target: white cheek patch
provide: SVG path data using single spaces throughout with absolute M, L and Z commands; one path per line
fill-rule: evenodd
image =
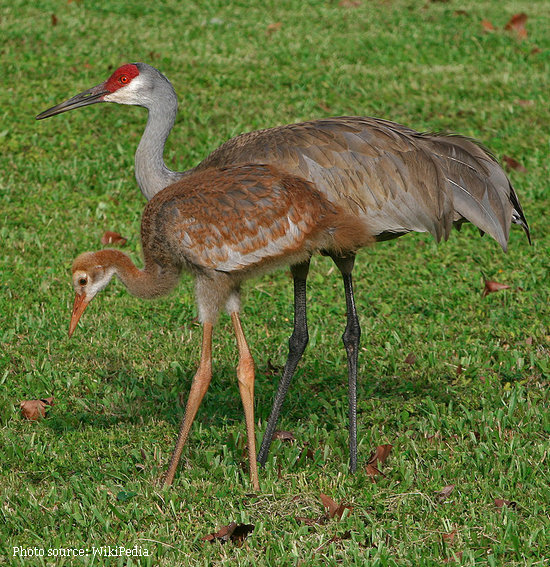
M 138 93 L 143 90 L 143 79 L 138 75 L 127 85 L 110 94 L 104 96 L 104 101 L 117 103 L 119 104 L 134 105 L 139 103 Z

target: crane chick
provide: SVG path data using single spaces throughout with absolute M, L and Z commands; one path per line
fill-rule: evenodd
M 70 337 L 88 304 L 116 275 L 133 295 L 143 298 L 155 298 L 169 293 L 177 284 L 184 269 L 194 274 L 196 298 L 203 334 L 201 360 L 192 384 L 184 416 L 165 482 L 171 484 L 192 423 L 212 376 L 211 346 L 212 330 L 221 309 L 225 308 L 231 317 L 237 340 L 239 355 L 237 374 L 246 423 L 251 480 L 255 490 L 259 490 L 254 429 L 253 399 L 254 391 L 254 364 L 239 320 L 241 283 L 246 279 L 286 264 L 296 265 L 308 260 L 313 253 L 320 251 L 337 254 L 354 251 L 372 241 L 367 226 L 360 218 L 342 210 L 326 199 L 306 180 L 283 173 L 272 166 L 257 164 L 245 164 L 198 172 L 184 178 L 156 194 L 146 206 L 142 217 L 141 236 L 145 268 L 139 270 L 127 255 L 117 250 L 109 249 L 81 254 L 73 263 L 73 285 L 76 293 L 69 330 Z

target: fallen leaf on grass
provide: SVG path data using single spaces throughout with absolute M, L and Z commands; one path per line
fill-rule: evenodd
M 416 356 L 412 353 L 409 353 L 405 359 L 404 362 L 407 364 L 412 365 L 414 364 L 416 360 Z
M 483 292 L 482 295 L 484 297 L 491 293 L 506 289 L 510 289 L 510 286 L 506 284 L 502 284 L 494 281 L 489 280 L 485 280 L 485 287 Z
M 449 544 L 453 544 L 455 537 L 457 533 L 457 529 L 453 529 L 451 532 L 442 534 L 442 539 Z
M 504 29 L 507 31 L 512 31 L 516 33 L 519 39 L 527 39 L 527 30 L 525 26 L 527 19 L 527 15 L 524 13 L 519 13 L 514 15 L 513 15 L 506 25 Z
M 377 446 L 375 450 L 371 454 L 368 461 L 369 464 L 376 464 L 377 462 L 384 463 L 388 457 L 392 449 L 393 445 L 389 444 L 382 444 L 384 445 Z
M 266 32 L 269 36 L 270 35 L 280 30 L 282 26 L 282 22 L 277 22 L 273 23 L 270 23 L 266 28 Z
M 367 464 L 365 468 L 366 470 L 367 475 L 370 476 L 373 481 L 374 481 L 374 477 L 379 476 L 386 478 L 386 475 L 379 470 L 375 465 L 371 464 Z
M 20 402 L 21 413 L 23 417 L 29 420 L 34 421 L 38 420 L 46 416 L 46 412 L 49 407 L 53 405 L 54 396 L 48 398 L 31 400 L 27 400 Z
M 455 485 L 446 485 L 442 490 L 437 493 L 437 496 L 439 500 L 439 502 L 444 502 L 449 496 L 453 491 L 455 487 Z
M 58 23 L 58 19 L 56 15 L 54 14 L 52 14 L 51 17 L 51 24 L 52 26 L 56 26 Z
M 328 518 L 336 517 L 337 519 L 341 519 L 345 509 L 348 509 L 351 513 L 354 508 L 346 504 L 337 504 L 333 499 L 322 493 L 321 492 L 320 498 L 327 512 Z
M 280 430 L 276 430 L 273 435 L 272 438 L 273 440 L 277 439 L 283 441 L 295 441 L 296 439 L 292 432 Z
M 527 169 L 519 162 L 514 158 L 503 154 L 502 158 L 505 163 L 507 169 L 510 170 L 514 170 L 522 173 L 526 173 Z
M 515 509 L 517 506 L 517 502 L 507 500 L 503 499 L 494 499 L 494 503 L 495 507 L 499 508 L 503 508 L 505 506 Z
M 390 444 L 384 444 L 377 447 L 371 454 L 365 468 L 368 476 L 374 481 L 374 477 L 379 476 L 386 478 L 386 475 L 380 471 L 377 466 L 377 462 L 384 463 L 390 453 L 393 446 Z
M 525 108 L 534 106 L 535 105 L 535 101 L 527 99 L 518 99 L 514 102 L 517 104 Z
M 483 31 L 488 32 L 490 32 L 495 31 L 495 27 L 493 25 L 489 20 L 485 19 L 484 18 L 481 22 L 481 24 Z
M 314 460 L 315 458 L 315 454 L 313 450 L 309 447 L 308 446 L 307 442 L 302 449 L 298 460 L 302 460 L 302 459 L 305 453 L 305 459 Z
M 110 244 L 124 246 L 128 240 L 119 234 L 115 232 L 111 231 L 105 231 L 101 239 L 101 243 L 104 245 Z
M 244 541 L 254 529 L 254 525 L 248 524 L 238 524 L 235 522 L 231 522 L 231 523 L 223 527 L 217 532 L 206 535 L 201 538 L 202 541 L 208 541 L 212 542 L 217 541 L 224 543 L 231 541 L 239 547 L 243 545 Z

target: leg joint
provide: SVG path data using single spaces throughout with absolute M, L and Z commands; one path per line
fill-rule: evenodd
M 295 329 L 288 341 L 289 347 L 289 352 L 293 355 L 297 355 L 301 356 L 305 350 L 309 340 L 307 328 L 302 330 Z

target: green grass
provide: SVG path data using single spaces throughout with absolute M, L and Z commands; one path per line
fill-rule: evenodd
M 548 165 L 550 10 L 548 2 L 494 1 L 458 2 L 364 1 L 354 8 L 333 1 L 221 2 L 31 2 L 19 0 L 1 7 L 0 174 L 0 504 L 0 563 L 18 565 L 443 565 L 549 565 L 550 549 L 549 280 Z M 510 172 L 534 234 L 532 248 L 516 226 L 506 255 L 470 226 L 439 246 L 427 235 L 413 235 L 360 252 L 355 273 L 357 299 L 363 329 L 359 394 L 360 470 L 352 477 L 347 472 L 345 355 L 340 340 L 346 315 L 341 281 L 327 258 L 315 258 L 309 284 L 310 343 L 284 408 L 280 428 L 293 431 L 296 443 L 274 442 L 267 468 L 261 472 L 261 494 L 251 495 L 243 456 L 244 427 L 235 374 L 235 346 L 228 317 L 222 317 L 215 333 L 215 377 L 198 415 L 173 489 L 163 491 L 156 482 L 167 464 L 183 410 L 177 397 L 187 390 L 198 360 L 200 339 L 189 276 L 169 298 L 149 303 L 130 297 L 119 283 L 113 284 L 89 308 L 71 341 L 66 336 L 72 301 L 69 265 L 78 253 L 99 248 L 102 231 L 114 229 L 130 239 L 126 248 L 137 261 L 140 214 L 144 204 L 133 176 L 133 155 L 146 119 L 144 109 L 101 104 L 38 123 L 33 118 L 40 111 L 104 79 L 112 69 L 127 61 L 146 61 L 160 68 L 172 81 L 180 98 L 180 112 L 164 156 L 172 168 L 189 169 L 229 137 L 245 131 L 327 115 L 364 114 L 392 119 L 422 130 L 452 130 L 480 139 L 499 156 L 512 155 L 528 169 L 527 173 Z M 292 318 L 291 277 L 284 271 L 248 283 L 242 320 L 257 363 L 256 412 L 260 440 L 278 378 L 272 367 L 283 365 Z M 149 558 L 14 558 L 13 546 L 50 550 L 120 545 L 149 550 Z M 243 547 L 204 543 L 200 538 L 233 521 L 256 525 Z M 354 507 L 340 519 L 309 527 L 295 518 L 321 516 L 320 492 Z M 55 395 L 48 418 L 36 424 L 20 419 L 19 401 Z M 363 468 L 372 449 L 384 442 L 395 446 L 374 483 Z M 502 30 L 512 14 L 528 13 L 526 41 Z M 481 298 L 483 274 L 512 288 Z M 440 502 L 437 493 L 446 485 L 456 485 L 448 500 Z M 490 20 L 498 31 L 483 34 L 481 19 Z M 513 501 L 517 506 L 494 507 L 495 497 Z

